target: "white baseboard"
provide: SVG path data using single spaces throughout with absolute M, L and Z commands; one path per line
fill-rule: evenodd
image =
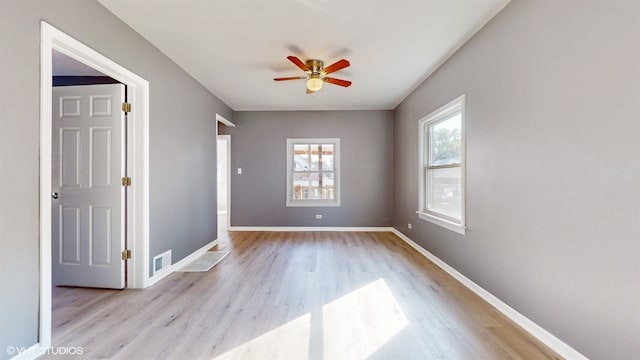
M 421 254 L 430 260 L 450 275 L 483 299 L 521 327 L 526 331 L 539 340 L 565 359 L 574 360 L 589 360 L 583 355 L 517 311 L 486 290 L 481 287 L 469 279 L 449 265 L 413 241 L 394 227 L 391 231 Z
M 269 226 L 230 226 L 227 231 L 232 231 L 245 232 L 249 231 L 272 232 L 297 232 L 314 231 L 321 232 L 319 231 L 330 232 L 393 232 L 393 227 L 309 227 Z
M 5 349 L 0 350 L 6 350 L 8 354 L 12 350 L 16 355 L 10 359 L 13 360 L 32 360 L 37 358 L 45 353 L 46 349 L 41 347 L 40 343 L 37 343 L 26 349 L 13 346 L 10 346 Z
M 153 276 L 148 279 L 145 285 L 145 288 L 151 286 L 155 284 L 178 269 L 182 267 L 195 259 L 206 252 L 211 248 L 218 245 L 218 240 L 216 239 L 204 246 L 194 252 L 176 263 L 165 269 L 157 273 Z

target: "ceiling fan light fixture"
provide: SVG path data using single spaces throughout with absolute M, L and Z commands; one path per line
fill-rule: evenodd
M 323 81 L 317 77 L 312 77 L 307 80 L 307 86 L 308 90 L 313 91 L 318 91 L 322 88 L 323 84 Z

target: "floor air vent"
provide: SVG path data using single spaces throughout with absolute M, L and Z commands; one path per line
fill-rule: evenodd
M 153 275 L 154 275 L 162 271 L 167 268 L 171 265 L 171 250 L 167 251 L 154 257 L 153 260 Z

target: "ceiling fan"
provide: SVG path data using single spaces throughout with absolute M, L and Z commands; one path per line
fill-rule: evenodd
M 324 82 L 345 87 L 349 87 L 353 82 L 329 77 L 327 75 L 347 67 L 351 65 L 347 59 L 342 59 L 325 68 L 322 61 L 314 59 L 308 60 L 304 63 L 298 58 L 294 56 L 288 56 L 287 59 L 288 59 L 302 70 L 307 73 L 307 76 L 298 76 L 290 77 L 274 78 L 275 81 L 297 80 L 302 79 L 307 79 L 307 94 L 315 92 L 320 90 Z

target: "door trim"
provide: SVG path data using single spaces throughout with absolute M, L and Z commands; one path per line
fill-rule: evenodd
M 235 127 L 235 124 L 222 116 L 221 114 L 216 113 L 216 121 L 221 123 L 226 126 L 231 127 Z M 217 130 L 217 127 L 216 128 Z
M 129 190 L 127 224 L 128 247 L 134 255 L 127 268 L 128 288 L 145 288 L 149 282 L 149 82 L 121 66 L 42 20 L 41 24 L 40 71 L 40 259 L 40 288 L 39 345 L 46 348 L 51 346 L 51 276 L 52 272 L 51 255 L 51 195 L 52 97 L 52 50 L 56 50 L 101 72 L 127 85 L 128 89 L 128 101 L 133 104 L 133 110 L 130 114 L 127 158 L 133 183 Z

